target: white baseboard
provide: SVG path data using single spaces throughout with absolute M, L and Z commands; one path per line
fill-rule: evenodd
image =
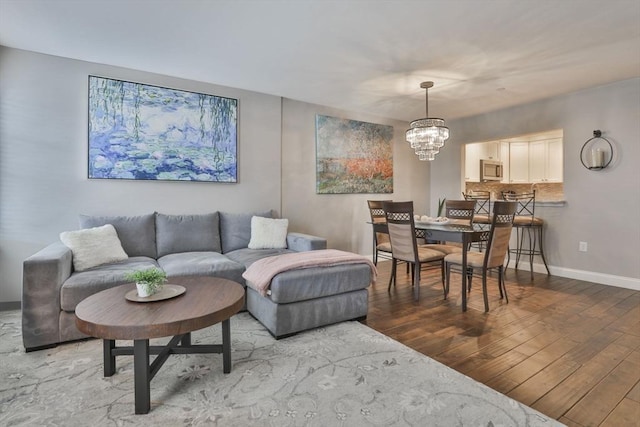
M 549 265 L 549 270 L 550 274 L 556 276 L 586 281 L 601 284 L 629 289 L 640 291 L 640 279 L 594 272 L 554 266 Z M 533 272 L 546 274 L 544 264 L 533 263 Z M 530 271 L 529 262 L 519 262 L 519 269 Z M 515 269 L 515 260 L 512 259 L 508 266 Z
M 20 300 L 15 302 L 0 302 L 0 311 L 3 311 L 16 310 L 21 308 L 21 304 Z

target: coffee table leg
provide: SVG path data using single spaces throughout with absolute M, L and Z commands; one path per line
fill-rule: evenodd
M 116 360 L 115 356 L 112 351 L 115 347 L 115 340 L 109 340 L 105 339 L 103 342 L 103 350 L 104 372 L 104 376 L 109 377 L 115 374 L 116 368 Z
M 150 377 L 149 354 L 149 340 L 134 340 L 134 376 L 135 398 L 135 414 L 147 414 L 150 409 Z
M 230 319 L 225 319 L 227 320 L 222 321 L 222 337 L 223 359 L 223 373 L 231 373 L 231 346 L 230 323 Z
M 186 333 L 181 340 L 181 345 L 184 346 L 191 346 L 191 333 Z

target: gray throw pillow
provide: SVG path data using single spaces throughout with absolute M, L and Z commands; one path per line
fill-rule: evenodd
M 248 247 L 251 237 L 251 220 L 253 216 L 272 218 L 272 210 L 261 213 L 239 213 L 241 214 L 220 212 L 220 232 L 222 247 L 222 253 L 227 253 L 231 251 Z
M 219 215 L 217 211 L 215 213 L 195 215 L 168 215 L 156 213 L 156 234 L 158 258 L 168 254 L 188 252 L 198 252 L 207 251 L 220 253 L 221 249 L 219 225 Z
M 155 219 L 154 213 L 140 216 L 99 216 L 79 215 L 80 228 L 84 229 L 97 227 L 109 224 L 113 225 L 124 250 L 129 257 L 143 256 L 156 258 L 156 242 Z

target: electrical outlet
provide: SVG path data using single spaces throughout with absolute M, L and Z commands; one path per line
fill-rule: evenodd
M 579 242 L 579 251 L 582 252 L 587 252 L 588 248 L 588 246 L 587 242 Z

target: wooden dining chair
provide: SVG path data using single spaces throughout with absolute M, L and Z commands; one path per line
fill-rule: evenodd
M 462 193 L 465 200 L 475 201 L 475 211 L 473 219 L 473 223 L 488 225 L 491 223 L 491 191 L 471 191 L 467 193 Z M 484 250 L 486 242 L 480 241 L 472 244 L 471 246 L 481 252 Z
M 445 204 L 445 216 L 449 219 L 451 223 L 463 225 L 471 225 L 474 217 L 476 201 L 456 200 L 447 200 Z M 436 250 L 441 252 L 446 255 L 454 253 L 461 253 L 462 249 L 460 246 L 451 244 L 446 243 L 433 243 L 420 245 L 420 247 Z
M 485 312 L 489 310 L 487 287 L 487 275 L 489 271 L 494 269 L 498 271 L 498 283 L 501 300 L 504 296 L 508 304 L 508 298 L 504 278 L 504 263 L 508 250 L 510 237 L 513 225 L 514 218 L 517 206 L 517 202 L 496 201 L 494 205 L 492 221 L 487 245 L 487 249 L 484 253 L 476 252 L 467 252 L 467 271 L 459 273 L 467 274 L 469 290 L 471 287 L 471 281 L 474 274 L 477 269 L 482 269 L 482 283 Z M 462 266 L 462 254 L 455 253 L 445 256 L 446 278 L 445 293 L 448 293 L 452 265 Z M 465 288 L 461 291 L 466 292 Z
M 421 268 L 426 267 L 439 267 L 441 271 L 443 290 L 445 289 L 444 266 L 444 261 L 445 253 L 417 245 L 414 219 L 413 202 L 409 201 L 407 202 L 384 202 L 383 206 L 386 216 L 392 252 L 392 269 L 388 289 L 389 292 L 393 283 L 394 287 L 396 283 L 396 277 L 397 265 L 399 261 L 404 261 L 412 266 L 412 285 L 414 289 L 414 298 L 419 301 Z
M 374 265 L 377 265 L 378 259 L 380 257 L 388 259 L 392 259 L 391 252 L 391 246 L 388 233 L 377 230 L 375 226 L 377 224 L 386 223 L 386 217 L 383 205 L 384 202 L 391 202 L 391 200 L 369 200 L 367 201 L 371 219 L 373 231 L 373 259 Z

